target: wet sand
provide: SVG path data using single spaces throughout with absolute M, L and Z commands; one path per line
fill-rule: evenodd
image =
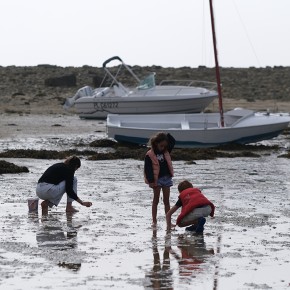
M 65 214 L 65 196 L 58 208 L 54 208 L 45 219 L 40 215 L 28 215 L 26 198 L 33 196 L 37 179 L 46 167 L 60 160 L 4 159 L 17 165 L 29 167 L 30 173 L 0 175 L 1 188 L 0 207 L 0 225 L 2 232 L 0 239 L 0 289 L 199 289 L 289 289 L 290 253 L 290 204 L 289 159 L 277 158 L 289 145 L 288 137 L 282 136 L 277 139 L 263 144 L 280 144 L 281 150 L 261 154 L 261 158 L 245 158 L 208 160 L 189 165 L 182 161 L 174 162 L 175 174 L 171 197 L 172 205 L 177 199 L 177 184 L 179 180 L 186 178 L 194 182 L 217 206 L 215 219 L 208 218 L 204 236 L 187 235 L 179 228 L 170 234 L 166 234 L 162 200 L 160 200 L 157 231 L 151 229 L 151 191 L 143 182 L 143 162 L 135 160 L 94 161 L 82 160 L 83 165 L 77 173 L 79 184 L 79 196 L 94 203 L 90 209 L 77 206 L 81 211 L 71 217 Z M 97 121 L 81 121 L 75 116 L 41 116 L 33 115 L 20 117 L 13 114 L 4 116 L 1 121 L 0 151 L 16 148 L 42 148 L 59 150 L 69 148 L 81 141 L 85 144 L 90 141 L 105 136 L 105 124 Z

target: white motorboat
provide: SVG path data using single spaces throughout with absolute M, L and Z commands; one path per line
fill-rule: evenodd
M 223 103 L 216 41 L 213 6 L 213 0 L 209 0 L 210 6 L 212 31 L 217 84 L 219 99 L 219 113 L 183 114 L 151 115 L 147 116 L 143 115 L 109 115 L 107 119 L 108 136 L 115 139 L 120 142 L 126 142 L 145 145 L 150 137 L 157 132 L 160 131 L 171 133 L 176 140 L 176 147 L 184 148 L 189 147 L 213 147 L 224 144 L 233 143 L 247 144 L 273 138 L 279 135 L 282 131 L 288 127 L 290 120 L 290 116 L 266 113 L 256 113 L 251 110 L 237 109 L 224 113 L 223 108 Z
M 109 113 L 124 114 L 158 114 L 181 113 L 198 113 L 203 111 L 218 95 L 215 90 L 216 84 L 211 82 L 201 81 L 179 81 L 175 80 L 169 81 L 163 81 L 158 85 L 155 84 L 155 73 L 151 74 L 143 80 L 140 80 L 130 68 L 123 62 L 121 58 L 116 56 L 111 58 L 104 62 L 103 67 L 106 72 L 105 78 L 108 76 L 111 80 L 111 85 L 107 87 L 102 87 L 94 89 L 88 86 L 81 88 L 72 98 L 68 98 L 63 108 L 67 109 L 74 106 L 77 112 L 81 118 L 100 119 L 105 119 Z M 136 82 L 136 87 L 125 87 L 117 78 L 120 71 L 121 67 L 125 68 Z M 107 64 L 114 60 L 119 60 L 121 64 L 116 75 L 113 75 L 107 67 Z
M 157 132 L 166 132 L 171 134 L 176 140 L 176 148 L 213 147 L 225 144 L 234 143 L 245 144 L 273 138 L 279 135 L 283 130 L 287 128 L 290 121 L 290 117 L 282 114 L 256 113 L 252 110 L 238 109 L 224 113 L 224 126 L 221 126 L 219 113 L 183 114 L 153 115 L 108 115 L 107 122 L 108 136 L 120 142 L 126 142 L 142 145 L 146 145 L 150 137 Z

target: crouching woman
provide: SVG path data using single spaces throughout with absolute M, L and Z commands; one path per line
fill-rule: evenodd
M 48 207 L 57 206 L 65 192 L 67 193 L 67 201 L 66 212 L 72 213 L 78 211 L 71 205 L 74 200 L 84 206 L 89 207 L 93 204 L 90 202 L 85 202 L 80 199 L 77 194 L 77 180 L 74 175 L 76 170 L 81 167 L 81 162 L 79 158 L 75 156 L 71 156 L 62 163 L 57 163 L 49 167 L 43 174 L 39 180 L 36 189 L 36 194 L 40 199 L 45 200 L 41 203 L 42 209 L 42 213 L 47 215 L 48 211 Z

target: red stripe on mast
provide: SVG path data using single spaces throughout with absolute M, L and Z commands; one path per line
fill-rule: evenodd
M 213 7 L 212 0 L 209 0 L 210 8 L 211 19 L 212 33 L 213 43 L 214 49 L 215 63 L 216 77 L 218 92 L 219 98 L 219 102 L 220 120 L 221 126 L 224 127 L 224 118 L 223 105 L 222 92 L 220 75 L 220 71 L 218 59 L 218 55 L 217 46 L 215 29 L 214 12 Z

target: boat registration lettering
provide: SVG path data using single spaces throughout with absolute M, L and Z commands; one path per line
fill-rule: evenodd
M 118 108 L 118 102 L 96 102 L 98 103 L 94 103 L 94 107 L 97 109 L 103 109 L 101 110 L 108 109 Z

